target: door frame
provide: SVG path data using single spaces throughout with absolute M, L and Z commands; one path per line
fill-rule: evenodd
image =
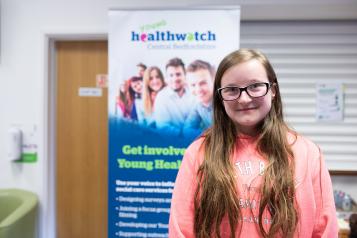
M 44 109 L 44 139 L 43 143 L 44 147 L 44 157 L 48 159 L 43 160 L 44 164 L 43 179 L 43 203 L 40 209 L 39 226 L 39 231 L 40 237 L 55 238 L 57 237 L 56 216 L 56 140 L 56 116 L 57 118 L 56 109 L 57 92 L 56 61 L 56 54 L 55 43 L 61 41 L 89 41 L 108 40 L 108 33 L 61 33 L 48 33 L 44 35 L 44 50 L 45 54 L 44 61 Z

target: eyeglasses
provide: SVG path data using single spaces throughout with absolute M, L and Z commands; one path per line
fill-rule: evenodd
M 242 88 L 235 86 L 230 86 L 224 87 L 217 89 L 217 91 L 221 98 L 225 101 L 232 101 L 238 99 L 241 95 L 244 90 L 251 98 L 257 98 L 265 96 L 268 92 L 269 88 L 273 85 L 272 84 L 263 82 L 260 83 L 255 83 Z

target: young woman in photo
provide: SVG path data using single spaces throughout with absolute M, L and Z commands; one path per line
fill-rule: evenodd
M 140 116 L 141 119 L 141 123 L 145 125 L 150 127 L 154 127 L 154 119 L 153 115 L 156 96 L 160 90 L 161 90 L 166 86 L 163 75 L 161 71 L 158 67 L 154 66 L 152 66 L 145 70 L 145 71 L 143 79 L 143 110 L 141 113 L 144 115 Z

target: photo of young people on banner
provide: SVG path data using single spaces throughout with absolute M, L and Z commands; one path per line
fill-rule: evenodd
M 143 128 L 149 128 L 161 134 L 182 137 L 188 139 L 194 139 L 210 126 L 212 119 L 212 113 L 213 82 L 215 75 L 215 69 L 210 63 L 200 59 L 193 60 L 186 65 L 180 57 L 174 57 L 167 60 L 163 69 L 155 65 L 149 66 L 145 63 L 141 62 L 137 64 L 138 71 L 133 73 L 132 77 L 122 80 L 118 87 L 115 104 L 115 116 L 122 120 L 136 124 Z

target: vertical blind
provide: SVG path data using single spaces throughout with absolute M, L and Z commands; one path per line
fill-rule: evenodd
M 241 24 L 241 48 L 252 48 L 259 49 L 268 56 L 277 74 L 283 101 L 285 118 L 289 125 L 303 135 L 309 138 L 319 145 L 323 152 L 329 170 L 357 170 L 357 21 L 294 21 L 288 22 L 266 21 L 242 22 Z M 317 121 L 315 117 L 316 111 L 316 83 L 343 83 L 344 89 L 344 116 L 342 121 L 328 122 Z

